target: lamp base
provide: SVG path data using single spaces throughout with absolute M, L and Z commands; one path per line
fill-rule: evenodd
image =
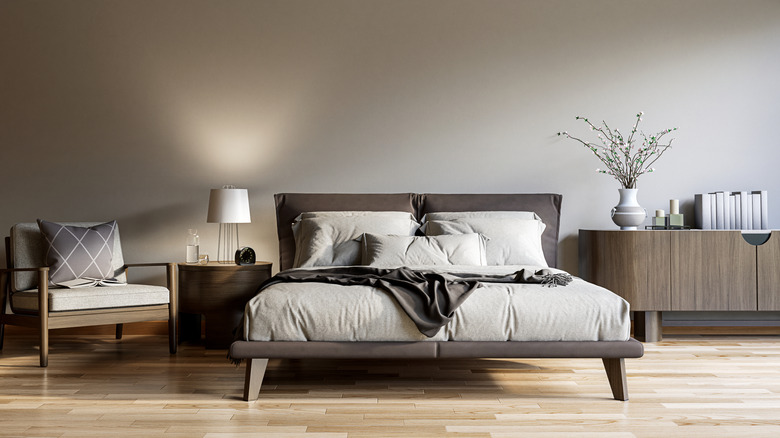
M 239 248 L 238 243 L 238 223 L 220 223 L 217 259 L 218 263 L 225 264 L 235 264 L 235 251 Z

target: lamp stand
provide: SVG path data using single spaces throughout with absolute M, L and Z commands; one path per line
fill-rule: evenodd
M 239 248 L 238 243 L 238 223 L 220 223 L 217 260 L 219 263 L 226 264 L 235 264 L 235 251 Z

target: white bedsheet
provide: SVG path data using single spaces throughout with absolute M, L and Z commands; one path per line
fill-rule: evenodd
M 608 290 L 576 278 L 567 286 L 550 287 L 534 284 L 484 283 L 456 311 L 452 320 L 431 339 L 420 333 L 391 295 L 369 286 L 347 286 L 318 283 L 283 283 L 270 286 L 248 302 L 244 324 L 244 339 L 255 341 L 624 341 L 629 339 L 630 322 L 628 302 Z M 435 270 L 486 274 L 509 274 L 528 266 L 436 266 Z M 414 269 L 426 269 L 420 265 Z

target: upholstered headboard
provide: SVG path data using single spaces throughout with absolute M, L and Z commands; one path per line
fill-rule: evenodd
M 280 256 L 280 270 L 292 268 L 295 251 L 295 244 L 292 231 L 292 223 L 300 213 L 314 211 L 402 211 L 412 213 L 420 221 L 425 214 L 432 212 L 484 211 L 535 211 L 546 225 L 542 238 L 542 246 L 548 265 L 553 267 L 557 266 L 557 252 L 562 195 L 556 194 L 416 194 L 412 193 L 390 194 L 352 194 L 282 193 L 274 195 L 275 199 Z

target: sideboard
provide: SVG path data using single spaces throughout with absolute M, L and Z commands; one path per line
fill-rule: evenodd
M 780 311 L 780 232 L 767 230 L 765 234 L 753 234 L 748 238 L 754 243 L 749 243 L 739 230 L 579 230 L 579 275 L 586 280 L 611 290 L 627 300 L 634 314 L 634 336 L 646 342 L 656 342 L 662 339 L 662 311 Z

